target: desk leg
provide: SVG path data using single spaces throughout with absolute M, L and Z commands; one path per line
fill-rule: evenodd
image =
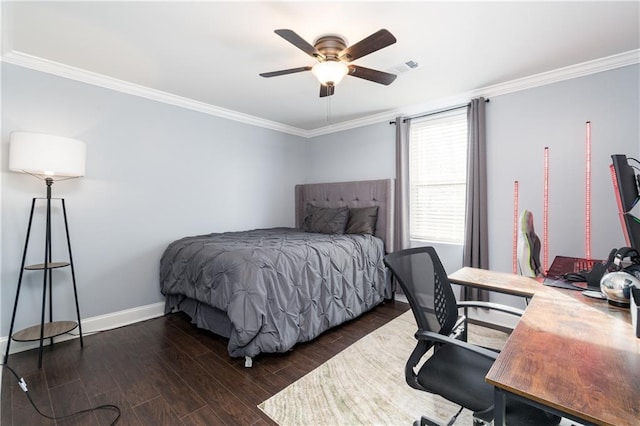
M 505 418 L 506 398 L 506 394 L 499 389 L 495 387 L 494 388 L 494 426 L 505 426 Z
M 468 326 L 469 322 L 468 313 L 468 308 L 464 306 L 463 310 L 463 314 L 465 318 L 464 323 L 464 330 L 462 334 L 461 338 L 464 342 L 468 341 Z M 464 301 L 468 301 L 469 299 L 469 287 L 467 286 L 463 286 L 463 297 Z

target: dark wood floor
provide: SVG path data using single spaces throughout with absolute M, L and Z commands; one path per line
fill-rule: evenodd
M 258 356 L 250 369 L 244 368 L 244 360 L 229 358 L 225 340 L 195 327 L 184 314 L 178 313 L 85 337 L 82 351 L 76 339 L 45 348 L 42 369 L 37 369 L 37 350 L 10 355 L 8 365 L 27 381 L 30 396 L 44 414 L 59 416 L 102 404 L 114 404 L 120 407 L 122 414 L 118 425 L 274 425 L 256 406 L 315 368 L 362 337 L 409 309 L 408 305 L 401 302 L 388 302 L 354 320 L 328 331 L 312 342 L 298 345 L 287 354 Z M 116 415 L 110 411 L 100 411 L 57 422 L 43 418 L 35 411 L 8 370 L 3 371 L 1 421 L 2 426 L 19 425 L 108 425 Z

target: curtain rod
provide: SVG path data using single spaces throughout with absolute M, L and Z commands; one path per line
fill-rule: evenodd
M 459 105 L 456 106 L 441 110 L 439 110 L 427 113 L 414 116 L 406 117 L 408 118 L 403 119 L 403 124 L 404 123 L 413 119 L 421 118 L 429 116 L 446 112 L 453 111 L 459 109 L 468 107 L 470 103 L 467 103 Z M 396 124 L 395 120 L 389 122 L 390 126 L 392 124 Z M 490 102 L 490 99 L 486 99 L 485 102 L 486 103 Z

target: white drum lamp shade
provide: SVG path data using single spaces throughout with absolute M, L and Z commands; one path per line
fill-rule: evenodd
M 24 132 L 13 132 L 10 137 L 9 160 L 9 169 L 13 171 L 22 172 L 47 178 L 65 177 L 64 178 L 85 176 L 86 148 L 86 143 L 75 139 L 38 133 Z

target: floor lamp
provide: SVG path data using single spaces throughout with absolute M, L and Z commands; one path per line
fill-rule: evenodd
M 75 274 L 69 234 L 65 202 L 64 198 L 51 198 L 51 191 L 54 181 L 84 176 L 85 170 L 86 147 L 84 142 L 68 138 L 37 133 L 21 132 L 13 132 L 10 137 L 9 160 L 9 170 L 27 173 L 44 181 L 46 185 L 46 198 L 34 197 L 32 201 L 22 260 L 4 360 L 5 365 L 8 359 L 11 341 L 39 341 L 38 367 L 42 367 L 43 341 L 48 338 L 53 345 L 53 338 L 66 333 L 78 327 L 81 347 L 83 347 L 83 341 Z M 14 333 L 15 320 L 24 271 L 43 271 L 42 290 L 42 307 L 40 324 Z M 72 283 L 74 292 L 77 321 L 53 321 L 52 282 L 52 269 L 70 267 Z M 46 200 L 46 219 L 44 253 L 44 260 L 42 264 L 25 265 L 27 256 L 36 200 Z M 52 257 L 51 230 L 51 208 L 52 200 L 60 200 L 63 213 L 69 261 L 53 262 Z M 48 288 L 49 321 L 45 323 L 45 314 Z

